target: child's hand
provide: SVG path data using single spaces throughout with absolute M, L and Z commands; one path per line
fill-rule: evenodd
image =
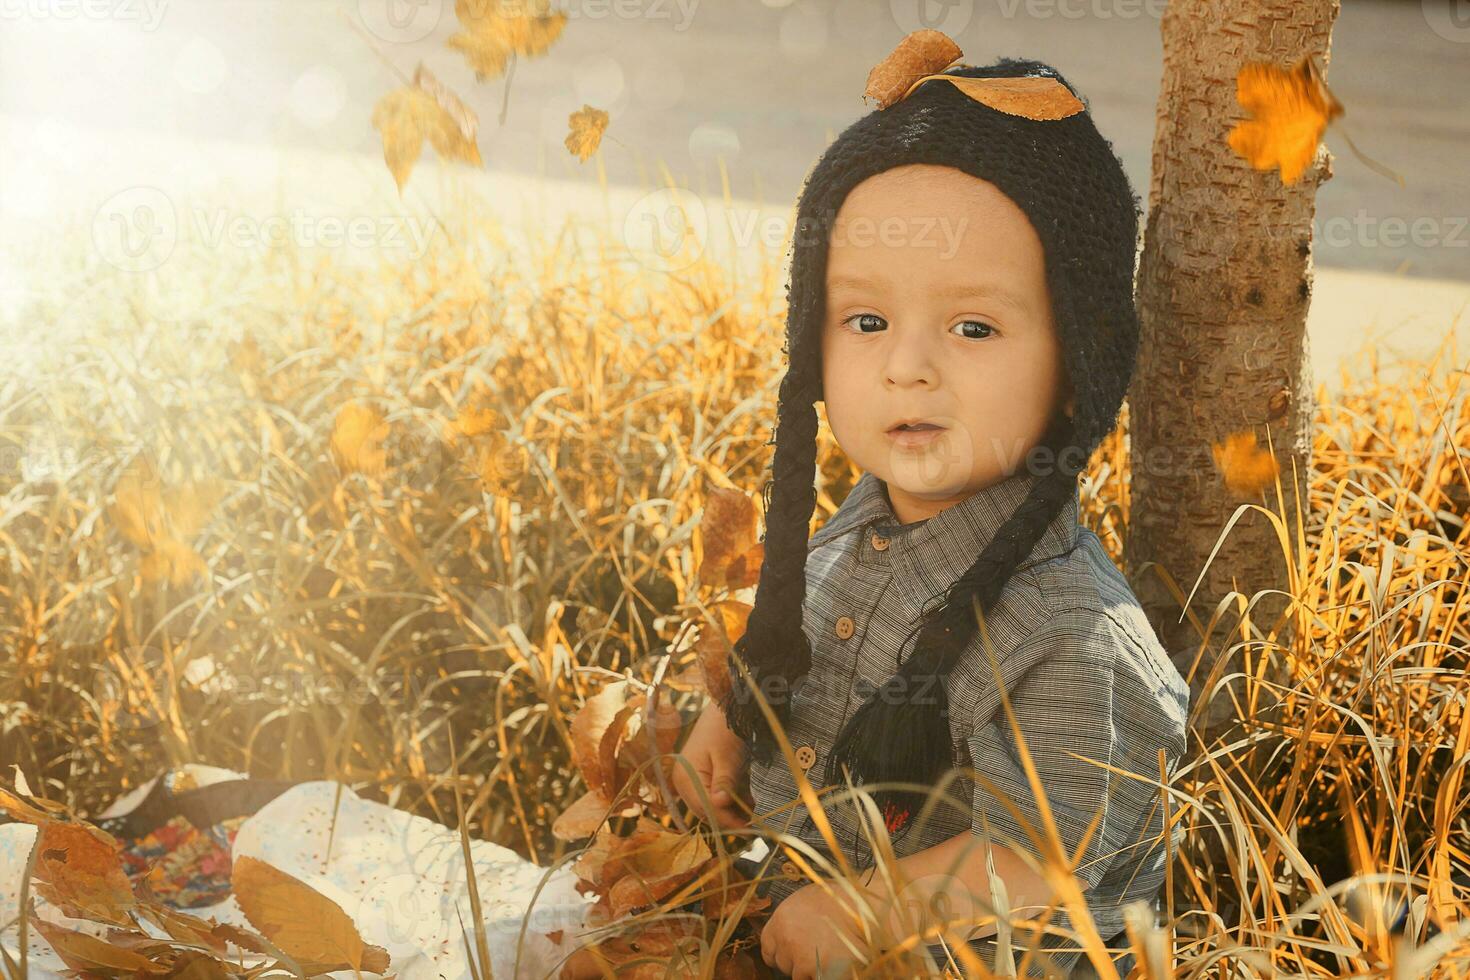
M 845 931 L 841 925 L 850 919 L 852 913 L 816 883 L 810 883 L 796 890 L 778 905 L 761 931 L 761 953 L 766 964 L 787 974 L 795 980 L 811 980 L 818 977 L 839 977 L 847 975 L 853 955 L 841 936 Z
M 681 753 L 690 764 L 713 808 L 712 813 L 706 814 L 699 790 L 683 763 L 676 763 L 673 775 L 674 789 L 695 814 L 705 816 L 718 826 L 727 829 L 742 827 L 750 822 L 739 804 L 743 800 L 748 808 L 750 801 L 746 745 L 729 728 L 717 704 L 709 702 L 695 723 Z

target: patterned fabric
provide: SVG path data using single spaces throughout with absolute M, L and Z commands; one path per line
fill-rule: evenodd
M 948 678 L 954 756 L 994 783 L 1042 834 L 1043 823 L 1001 703 L 1000 690 L 983 646 L 986 635 L 1062 841 L 1074 855 L 1100 806 L 1104 814 L 1077 867 L 1099 935 L 1106 940 L 1123 931 L 1122 905 L 1154 897 L 1163 878 L 1162 812 L 1157 788 L 1071 756 L 1070 751 L 1154 782 L 1160 779 L 1158 753 L 1163 748 L 1171 772 L 1184 750 L 1189 690 L 1164 652 L 1127 582 L 1092 531 L 1080 526 L 1075 493 L 1012 576 L 974 643 Z M 843 802 L 840 773 L 825 791 L 826 763 L 833 740 L 848 716 L 911 650 L 921 614 L 967 567 L 1040 478 L 1024 469 L 926 520 L 900 526 L 881 480 L 866 473 L 809 545 L 804 623 L 813 647 L 813 669 L 793 690 L 793 721 L 787 732 L 848 859 L 859 869 L 871 867 L 873 856 L 854 803 Z M 927 814 L 885 814 L 899 857 L 927 848 L 966 830 L 1036 853 L 1016 819 L 992 792 L 962 776 Z M 774 765 L 751 764 L 751 786 L 757 813 L 765 816 L 767 830 L 795 833 L 820 855 L 831 854 L 798 796 L 790 770 L 780 759 Z M 776 904 L 805 882 L 777 876 L 768 892 Z M 995 962 L 995 941 L 989 937 L 971 941 L 989 964 Z M 1052 968 L 1067 972 L 1078 958 L 1072 953 L 1051 953 Z M 1043 949 L 1069 945 L 1062 937 L 1045 937 Z M 1065 912 L 1056 912 L 1050 923 L 1070 929 Z M 1017 950 L 1032 940 L 1017 930 L 1012 941 Z

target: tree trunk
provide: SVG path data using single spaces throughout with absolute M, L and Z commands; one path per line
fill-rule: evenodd
M 1237 506 L 1253 503 L 1278 512 L 1274 485 L 1247 497 L 1228 490 L 1210 449 L 1232 432 L 1251 430 L 1264 450 L 1269 433 L 1279 467 L 1291 553 L 1296 560 L 1294 479 L 1306 507 L 1314 403 L 1306 336 L 1316 187 L 1331 176 L 1331 159 L 1325 147 L 1295 185 L 1283 187 L 1278 170 L 1258 172 L 1229 147 L 1227 133 L 1246 114 L 1236 101 L 1236 74 L 1248 60 L 1290 68 L 1312 51 L 1326 70 L 1338 1 L 1172 0 L 1162 19 L 1164 70 L 1157 115 L 1148 213 L 1138 281 L 1142 342 L 1137 372 L 1129 394 L 1131 481 L 1127 572 L 1161 640 L 1201 705 L 1212 675 L 1225 676 L 1250 664 L 1260 673 L 1279 681 L 1282 659 L 1259 642 L 1276 630 L 1273 643 L 1288 646 L 1293 637 L 1284 597 L 1263 597 L 1250 612 L 1252 628 L 1243 635 L 1236 603 L 1203 635 L 1220 601 L 1234 590 L 1248 599 L 1265 588 L 1288 591 L 1287 564 L 1277 534 L 1263 514 L 1250 512 L 1219 542 Z M 1244 703 L 1238 713 L 1228 692 L 1220 692 L 1198 714 L 1200 728 L 1217 734 L 1256 709 Z M 1209 567 L 1181 622 L 1182 605 L 1208 561 Z M 1167 587 L 1162 572 L 1173 578 L 1181 596 Z

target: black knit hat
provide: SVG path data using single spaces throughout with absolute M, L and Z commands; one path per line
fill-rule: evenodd
M 857 783 L 897 781 L 931 783 L 953 764 L 945 682 L 950 669 L 978 631 L 977 613 L 990 609 L 1011 574 L 1076 490 L 1076 476 L 1113 426 L 1135 365 L 1139 331 L 1132 290 L 1140 206 L 1118 159 L 1085 108 L 1063 118 L 1038 120 L 992 108 L 943 81 L 930 80 L 887 108 L 873 110 L 853 123 L 827 148 L 807 178 L 799 201 L 788 292 L 787 371 L 781 383 L 772 476 L 764 488 L 766 516 L 765 552 L 755 603 L 731 664 L 731 693 L 721 704 L 732 730 L 751 743 L 755 758 L 770 763 L 778 748 L 749 686 L 754 682 L 784 726 L 811 662 L 811 646 L 802 628 L 808 532 L 815 505 L 817 401 L 823 399 L 821 349 L 829 236 L 840 206 L 850 191 L 869 176 L 908 164 L 946 165 L 992 183 L 1024 211 L 1044 247 L 1047 285 L 1075 405 L 1075 415 L 1055 418 L 1041 445 L 1055 455 L 1030 457 L 1024 465 L 1045 474 L 991 542 L 918 627 L 918 642 L 898 671 L 855 712 L 839 736 L 826 768 L 828 781 L 840 781 L 845 766 Z M 1007 58 L 987 67 L 953 67 L 942 74 L 965 77 L 1052 77 L 1077 95 L 1056 70 L 1041 62 Z M 901 794 L 878 792 L 884 806 L 914 802 Z

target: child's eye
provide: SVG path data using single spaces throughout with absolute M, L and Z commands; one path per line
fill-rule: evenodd
M 969 332 L 962 334 L 968 339 L 984 339 L 994 333 L 995 329 L 993 326 L 983 321 L 973 320 L 967 320 L 955 325 L 958 328 L 963 328 L 969 326 L 982 328 L 984 332 Z
M 881 316 L 875 314 L 861 313 L 857 313 L 844 318 L 841 322 L 846 325 L 858 320 L 867 320 L 871 326 L 873 321 L 877 321 L 873 331 L 862 329 L 861 323 L 858 328 L 858 332 L 864 333 L 873 332 L 880 330 L 885 322 Z

